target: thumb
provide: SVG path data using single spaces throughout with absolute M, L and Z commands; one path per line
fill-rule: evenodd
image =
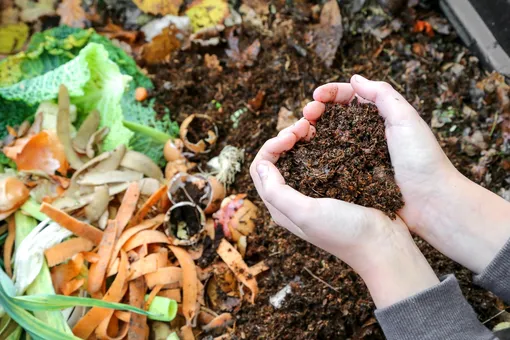
M 393 89 L 391 85 L 385 82 L 375 81 L 371 81 L 359 75 L 355 75 L 350 79 L 351 84 L 357 95 L 376 104 L 382 117 L 391 125 L 408 125 L 409 121 L 415 121 L 421 119 L 414 107 L 410 105 L 402 95 Z
M 306 228 L 311 222 L 312 216 L 317 213 L 315 200 L 300 193 L 286 184 L 284 179 L 274 164 L 268 161 L 259 161 L 256 166 L 256 169 L 261 185 L 259 192 L 260 197 L 272 206 L 301 228 Z
M 285 185 L 285 181 L 284 179 L 274 164 L 268 161 L 263 160 L 258 162 L 256 169 L 258 175 L 263 188 L 265 189 L 274 185 Z

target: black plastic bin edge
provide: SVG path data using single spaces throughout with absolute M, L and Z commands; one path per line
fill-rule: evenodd
M 499 44 L 494 36 L 468 0 L 440 0 L 440 6 L 443 11 L 465 44 L 479 56 L 481 62 L 488 68 L 496 71 L 510 78 L 510 57 Z

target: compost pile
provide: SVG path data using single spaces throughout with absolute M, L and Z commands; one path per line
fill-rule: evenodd
M 242 0 L 162 1 L 7 0 L 0 3 L 0 137 L 2 141 L 0 193 L 14 193 L 0 200 L 1 273 L 13 273 L 0 276 L 2 305 L 0 329 L 16 338 L 29 331 L 55 339 L 54 329 L 68 334 L 91 310 L 94 322 L 82 321 L 78 330 L 113 337 L 127 331 L 142 338 L 149 333 L 171 339 L 231 339 L 383 339 L 365 284 L 346 264 L 274 225 L 249 176 L 249 165 L 264 142 L 299 119 L 315 88 L 327 82 L 346 82 L 355 73 L 390 83 L 414 106 L 430 126 L 453 164 L 472 180 L 510 200 L 510 114 L 509 85 L 502 75 L 485 71 L 456 35 L 433 1 L 409 1 L 409 7 L 392 13 L 372 0 L 355 0 L 315 2 Z M 503 301 L 472 284 L 472 274 L 416 238 L 417 244 L 439 276 L 454 273 L 480 320 L 490 327 L 508 318 Z M 59 119 L 59 85 L 64 84 L 69 92 L 68 126 Z M 389 209 L 379 207 L 389 213 L 401 205 L 397 188 L 393 186 Z M 98 323 L 96 306 L 116 309 Z M 311 195 L 293 176 L 286 180 Z M 49 294 L 51 298 L 36 302 L 34 294 Z M 107 168 L 108 176 L 97 176 L 94 170 Z M 393 178 L 386 162 L 384 176 Z M 305 143 L 287 155 L 305 150 Z M 32 275 L 16 275 L 16 270 L 25 270 Z M 15 320 L 8 315 L 23 315 Z
M 308 196 L 316 198 L 321 198 L 325 197 L 334 198 L 381 210 L 394 220 L 396 212 L 403 206 L 402 196 L 394 178 L 394 172 L 392 167 L 386 142 L 384 122 L 378 113 L 377 107 L 372 104 L 360 104 L 356 99 L 349 105 L 329 105 L 316 124 L 317 134 L 310 142 L 299 142 L 279 159 L 277 166 L 285 179 L 287 184 Z

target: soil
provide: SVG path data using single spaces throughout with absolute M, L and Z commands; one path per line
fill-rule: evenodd
M 207 131 L 214 131 L 214 127 L 211 121 L 196 116 L 190 123 L 188 127 L 188 131 L 187 136 L 188 141 L 195 144 L 202 140 L 206 141 L 209 136 Z
M 364 206 L 378 209 L 386 213 L 392 219 L 396 218 L 396 213 L 404 204 L 400 190 L 395 181 L 385 135 L 384 120 L 379 116 L 377 107 L 372 104 L 361 104 L 356 99 L 349 105 L 343 105 L 337 104 L 329 106 L 316 124 L 317 134 L 310 142 L 298 142 L 292 150 L 288 151 L 279 159 L 277 166 L 285 179 L 287 184 L 309 197 L 320 198 L 329 197 Z
M 219 139 L 213 151 L 199 159 L 201 168 L 227 144 L 245 149 L 245 164 L 227 194 L 245 193 L 261 209 L 256 232 L 248 238 L 246 261 L 250 266 L 264 259 L 272 269 L 257 278 L 261 290 L 255 305 L 245 304 L 236 315 L 235 336 L 245 339 L 385 339 L 374 317 L 374 306 L 363 281 L 343 262 L 274 225 L 255 189 L 249 174 L 249 165 L 264 142 L 277 134 L 278 111 L 283 106 L 299 117 L 305 104 L 312 99 L 313 89 L 327 82 L 345 82 L 355 73 L 392 84 L 417 110 L 428 124 L 445 114 L 449 117 L 445 124 L 434 124 L 433 131 L 441 145 L 456 167 L 469 178 L 497 193 L 508 189 L 508 168 L 499 165 L 508 163 L 510 152 L 506 148 L 498 118 L 502 114 L 496 91 L 477 86 L 489 76 L 452 30 L 432 36 L 412 31 L 415 20 L 443 19 L 437 7 L 430 7 L 426 0 L 396 21 L 369 9 L 353 13 L 349 12 L 349 6 L 353 1 L 341 1 L 344 34 L 331 68 L 327 68 L 313 50 L 308 49 L 303 34 L 310 25 L 317 22 L 311 2 L 278 0 L 271 3 L 276 14 L 270 16 L 271 33 L 246 25 L 236 31 L 240 47 L 248 46 L 257 38 L 260 42 L 260 52 L 251 67 L 230 66 L 226 43 L 207 47 L 194 46 L 189 50 L 177 52 L 166 64 L 148 68 L 156 86 L 157 109 L 163 115 L 168 106 L 172 118 L 180 123 L 190 114 L 203 113 L 213 118 L 219 129 Z M 465 295 L 482 322 L 506 308 L 503 302 L 490 293 L 473 285 L 471 273 L 439 253 L 417 237 L 416 242 L 438 275 L 455 274 Z M 301 282 L 296 284 L 280 309 L 274 309 L 268 299 L 297 277 Z M 472 153 L 466 151 L 465 140 L 476 132 L 480 132 L 486 145 L 477 146 Z M 401 27 L 382 38 L 376 37 L 371 26 L 375 22 L 383 22 L 378 28 Z M 207 68 L 204 54 L 216 54 L 223 71 Z M 260 107 L 246 106 L 262 92 L 266 93 Z M 502 319 L 496 318 L 485 324 L 490 328 Z M 231 116 L 240 115 L 235 128 Z
M 206 187 L 201 189 L 193 183 L 187 181 L 182 183 L 175 192 L 172 193 L 172 200 L 177 203 L 182 202 L 192 202 L 199 205 L 203 210 L 206 206 L 208 197 L 210 197 L 210 193 L 208 196 L 207 194 L 211 190 L 208 183 Z
M 203 228 L 201 224 L 201 218 L 199 213 L 195 206 L 185 205 L 180 207 L 173 210 L 170 215 L 170 223 L 167 224 L 167 227 L 173 229 L 168 231 L 172 235 L 177 235 L 178 225 L 181 223 L 185 223 L 185 226 L 187 234 L 190 238 L 200 232 Z

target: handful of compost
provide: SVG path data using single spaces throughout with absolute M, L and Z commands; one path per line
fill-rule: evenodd
M 316 125 L 317 135 L 309 142 L 304 141 L 296 144 L 293 149 L 285 153 L 279 160 L 277 165 L 288 185 L 308 196 L 316 198 L 334 198 L 364 206 L 379 209 L 394 219 L 398 210 L 405 205 L 399 188 L 395 181 L 393 168 L 391 163 L 386 140 L 384 121 L 378 113 L 377 107 L 372 104 L 361 104 L 355 99 L 348 105 L 337 104 L 328 106 Z

